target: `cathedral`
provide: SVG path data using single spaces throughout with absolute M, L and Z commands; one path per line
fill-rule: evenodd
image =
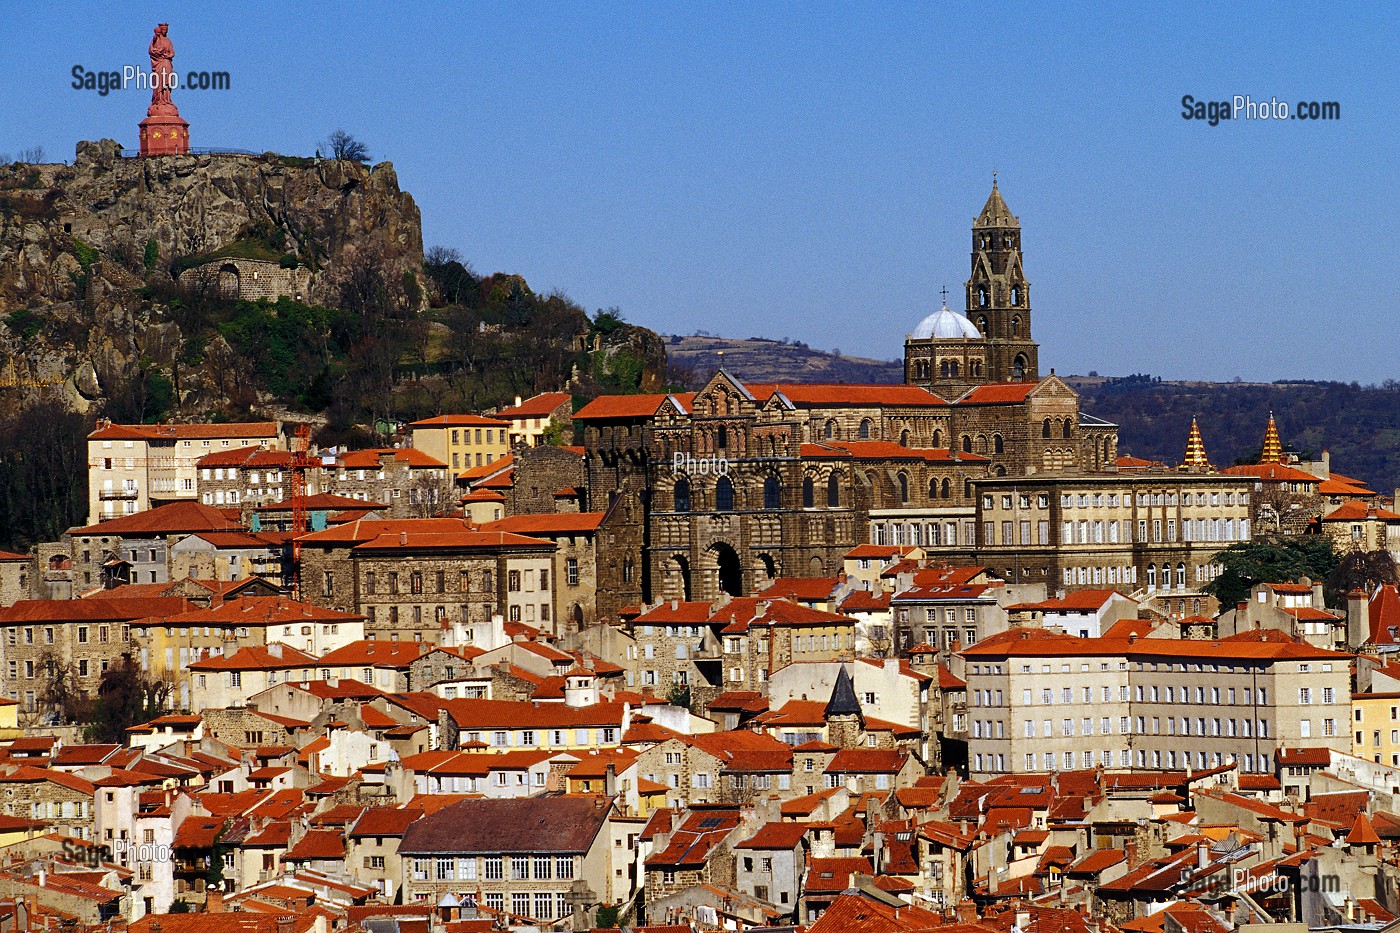
M 972 560 L 978 543 L 978 482 L 1050 472 L 1075 475 L 1114 470 L 1117 454 L 1117 427 L 1080 412 L 1078 393 L 1056 376 L 1041 377 L 1032 331 L 1029 287 L 1022 264 L 1020 224 L 995 185 L 972 229 L 971 273 L 966 285 L 964 314 L 943 307 L 919 322 L 905 340 L 905 382 L 886 385 L 749 383 L 721 368 L 695 393 L 599 397 L 573 416 L 585 450 L 590 509 L 606 509 L 613 546 L 598 573 L 600 619 L 623 606 L 660 599 L 704 599 L 757 592 L 778 576 L 820 576 L 840 573 L 842 554 L 867 541 L 928 545 L 951 558 Z

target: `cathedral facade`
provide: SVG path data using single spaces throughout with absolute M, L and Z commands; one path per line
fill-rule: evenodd
M 1116 426 L 1080 413 L 1078 393 L 1056 376 L 1039 377 L 1038 348 L 1032 338 L 1029 287 L 1022 269 L 1020 227 L 995 186 L 974 225 L 965 314 L 943 307 L 919 323 L 905 341 L 905 383 L 889 385 L 747 383 L 722 369 L 695 393 L 600 397 L 577 412 L 592 508 L 608 507 L 618 546 L 599 563 L 599 618 L 624 605 L 661 599 L 704 599 L 757 592 L 778 576 L 833 576 L 840 571 L 842 554 L 866 541 L 933 545 L 950 557 L 973 558 L 978 542 L 977 484 L 986 478 L 1112 470 L 1117 456 Z

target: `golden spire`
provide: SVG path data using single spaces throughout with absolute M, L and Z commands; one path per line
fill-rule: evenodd
M 1281 442 L 1272 411 L 1271 410 L 1265 436 L 1260 460 L 1260 464 L 1275 463 L 1280 463 L 1284 460 Z
M 1201 434 L 1195 417 L 1193 417 L 1189 433 L 1185 454 L 1181 465 L 1182 469 L 1199 471 L 1209 470 L 1211 466 L 1208 459 Z

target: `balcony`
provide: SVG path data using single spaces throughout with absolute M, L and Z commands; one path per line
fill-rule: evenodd
M 139 495 L 139 491 L 135 489 L 104 489 L 99 491 L 98 498 L 105 501 L 112 500 L 133 500 L 137 499 Z

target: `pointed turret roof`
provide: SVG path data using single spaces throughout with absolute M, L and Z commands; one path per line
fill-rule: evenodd
M 1364 846 L 1379 845 L 1381 841 L 1372 824 L 1364 812 L 1360 812 L 1351 828 L 1346 837 L 1347 846 Z
M 824 710 L 824 718 L 829 719 L 836 716 L 855 716 L 863 719 L 861 707 L 855 692 L 852 679 L 846 667 L 842 665 L 839 670 L 831 696 Z
M 1182 469 L 1209 470 L 1210 465 L 1196 418 L 1193 418 L 1190 429 L 1186 448 L 1182 463 Z
M 1271 411 L 1263 443 L 1260 464 L 1273 463 L 1281 463 L 1283 459 L 1282 446 L 1273 414 Z
M 974 229 L 986 227 L 1007 228 L 1019 228 L 1019 221 L 1011 212 L 1000 194 L 994 177 L 992 190 L 985 204 L 974 225 Z

